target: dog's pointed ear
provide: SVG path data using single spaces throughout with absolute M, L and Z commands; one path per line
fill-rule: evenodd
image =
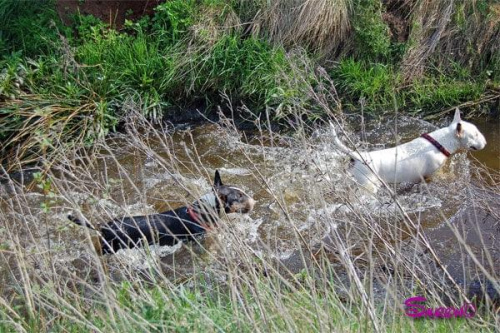
M 462 126 L 461 121 L 460 111 L 457 106 L 457 108 L 455 110 L 454 118 L 452 122 L 453 125 L 456 125 L 456 133 L 457 137 L 461 137 L 463 134 Z
M 456 125 L 456 134 L 458 137 L 462 137 L 463 132 L 462 127 L 462 125 L 459 121 Z
M 458 123 L 461 121 L 460 111 L 457 106 L 457 108 L 455 110 L 454 118 L 452 122 L 453 124 Z
M 222 180 L 221 179 L 220 174 L 218 170 L 216 170 L 215 173 L 214 183 L 214 187 L 218 187 L 223 186 Z

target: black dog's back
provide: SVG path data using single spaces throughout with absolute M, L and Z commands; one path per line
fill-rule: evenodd
M 146 216 L 138 216 L 117 218 L 103 225 L 100 229 L 96 229 L 88 223 L 69 215 L 68 218 L 75 223 L 99 231 L 102 239 L 101 246 L 103 253 L 111 253 L 123 248 L 131 248 L 145 244 L 174 245 L 179 241 L 189 239 L 204 233 L 205 229 L 192 219 L 189 213 L 187 207 L 182 207 L 175 210 Z
M 148 244 L 169 245 L 173 245 L 180 240 L 185 240 L 204 233 L 205 229 L 200 226 L 197 222 L 192 220 L 191 216 L 187 213 L 187 207 L 182 207 L 175 210 L 162 213 L 145 216 L 139 216 L 119 218 L 109 222 L 100 229 L 104 241 L 103 248 L 109 252 L 109 247 L 115 251 L 121 248 L 131 248 L 140 245 L 145 241 Z
M 145 216 L 124 217 L 115 219 L 97 229 L 88 223 L 70 215 L 67 217 L 73 222 L 100 232 L 102 253 L 114 252 L 123 248 L 131 248 L 148 244 L 172 245 L 181 240 L 188 240 L 203 234 L 209 229 L 216 225 L 221 209 L 226 213 L 249 213 L 253 208 L 255 201 L 241 189 L 235 187 L 223 185 L 218 171 L 216 171 L 214 180 L 213 191 L 206 194 L 189 206 L 182 207 L 171 211 Z

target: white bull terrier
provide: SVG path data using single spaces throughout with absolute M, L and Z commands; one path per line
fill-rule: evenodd
M 340 150 L 351 157 L 351 166 L 350 170 L 354 178 L 360 185 L 374 193 L 376 193 L 383 182 L 392 184 L 401 182 L 416 183 L 421 181 L 425 177 L 429 177 L 443 165 L 449 156 L 462 149 L 480 150 L 485 147 L 486 141 L 483 135 L 474 124 L 461 120 L 459 108 L 457 108 L 452 122 L 449 126 L 431 132 L 404 144 L 391 148 L 369 152 L 358 152 L 350 150 L 338 139 L 334 126 L 330 121 L 334 142 Z

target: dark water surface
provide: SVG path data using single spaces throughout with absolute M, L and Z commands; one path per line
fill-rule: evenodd
M 492 169 L 500 172 L 500 117 L 495 119 L 480 119 L 474 122 L 474 123 L 484 135 L 487 141 L 487 145 L 484 150 L 479 151 L 471 153 L 479 162 Z

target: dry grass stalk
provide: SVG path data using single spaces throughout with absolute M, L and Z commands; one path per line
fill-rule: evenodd
M 289 46 L 300 45 L 318 51 L 324 55 L 336 50 L 340 46 L 347 36 L 350 29 L 350 13 L 352 4 L 350 0 L 293 0 L 291 1 L 279 0 L 268 1 L 266 8 L 259 12 L 254 20 L 254 32 L 265 34 L 274 42 Z
M 486 9 L 480 9 L 480 4 L 476 1 L 459 2 L 451 0 L 444 1 L 432 0 L 425 0 L 417 3 L 413 8 L 412 15 L 413 27 L 410 33 L 410 40 L 411 46 L 405 55 L 401 65 L 406 80 L 411 80 L 422 75 L 433 59 L 438 66 L 445 66 L 456 63 L 470 70 L 481 69 L 485 62 L 500 58 L 500 10 L 498 4 L 488 3 Z
M 193 34 L 191 45 L 199 45 L 203 48 L 210 48 L 223 36 L 241 28 L 241 23 L 239 18 L 230 6 L 225 5 L 225 6 L 221 8 L 217 6 L 207 6 L 200 17 L 199 21 L 190 28 Z
M 402 66 L 405 79 L 408 80 L 422 75 L 428 60 L 435 50 L 442 37 L 445 30 L 449 23 L 452 14 L 454 2 L 453 0 L 444 1 L 424 0 L 419 3 L 415 8 L 413 12 L 414 26 L 410 34 L 410 39 L 414 42 L 405 55 Z
M 20 98 L 5 103 L 4 108 L 11 110 L 3 120 L 10 124 L 14 124 L 17 117 L 25 120 L 16 128 L 11 130 L 12 134 L 0 144 L 0 150 L 3 154 L 2 160 L 8 171 L 14 170 L 19 167 L 35 164 L 42 160 L 48 162 L 47 167 L 55 161 L 67 145 L 84 146 L 86 140 L 92 140 L 104 137 L 104 131 L 100 124 L 95 106 L 91 103 L 82 104 L 77 106 L 73 105 L 74 101 L 60 101 L 48 99 L 44 96 L 32 95 L 25 95 Z M 74 138 L 68 143 L 67 138 Z

